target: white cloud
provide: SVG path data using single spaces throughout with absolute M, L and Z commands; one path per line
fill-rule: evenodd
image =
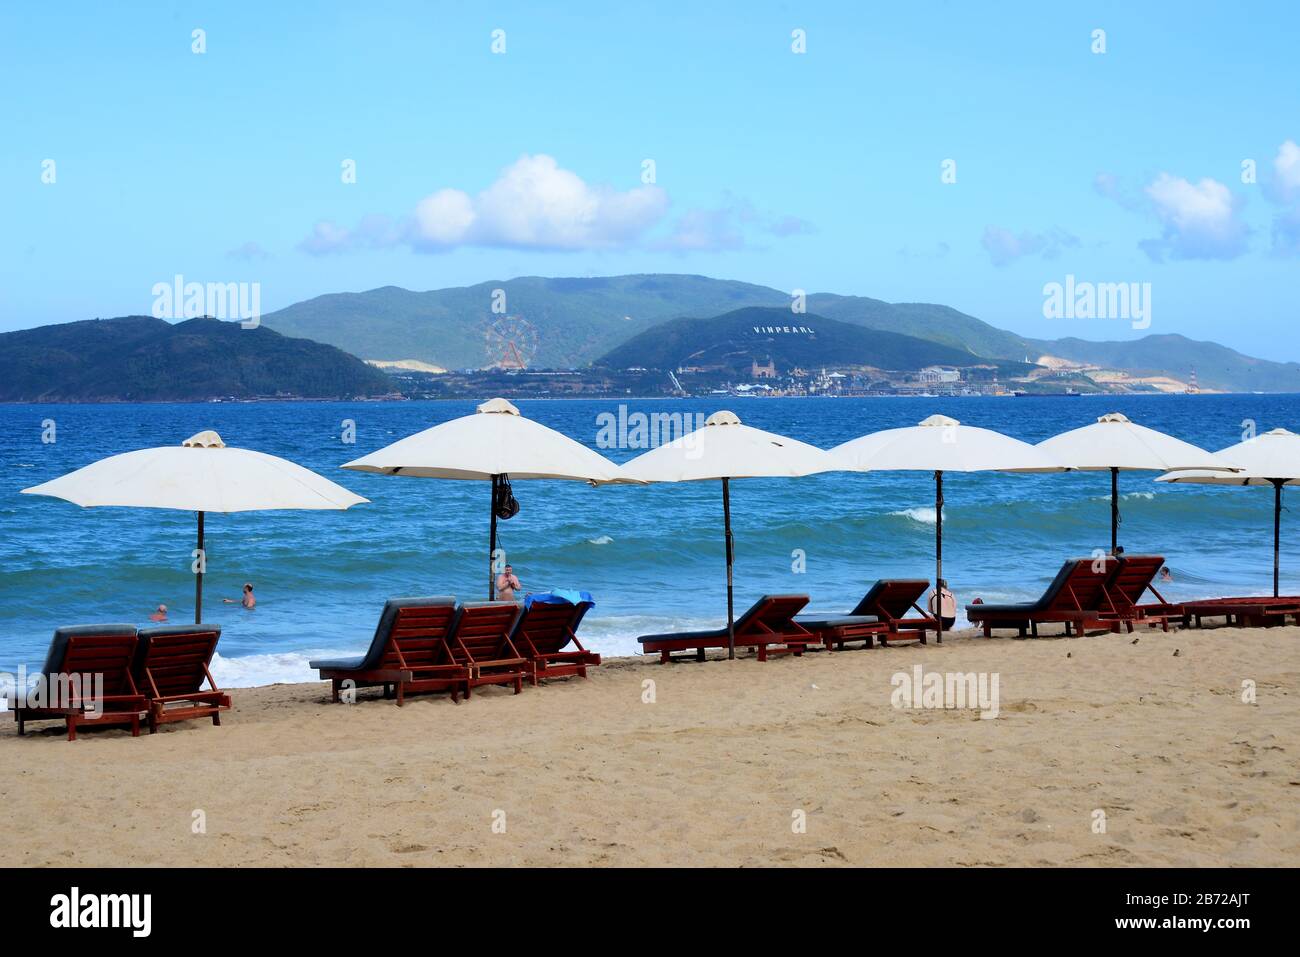
M 1146 187 L 1145 192 L 1164 228 L 1162 238 L 1144 241 L 1139 244 L 1155 261 L 1163 260 L 1166 256 L 1176 259 L 1232 259 L 1245 251 L 1249 229 L 1240 217 L 1241 200 L 1222 183 L 1207 177 L 1197 183 L 1162 172 Z
M 1274 160 L 1275 190 L 1280 199 L 1285 202 L 1300 197 L 1300 145 L 1290 139 L 1280 145 L 1278 153 Z
M 414 219 L 414 231 L 423 243 L 434 246 L 451 246 L 462 240 L 474 226 L 477 216 L 472 199 L 463 191 L 452 189 L 442 189 L 421 200 L 416 207 Z
M 679 251 L 715 251 L 744 248 L 748 232 L 784 237 L 813 232 L 811 224 L 795 216 L 778 217 L 757 213 L 749 202 L 729 196 L 719 209 L 688 209 L 658 239 L 647 235 L 668 221 L 669 194 L 657 185 L 642 185 L 622 192 L 606 185 L 590 185 L 548 155 L 525 155 L 503 170 L 494 182 L 475 196 L 456 188 L 442 188 L 419 200 L 411 214 L 397 223 L 380 216 L 368 216 L 353 230 L 329 220 L 320 221 L 298 247 L 315 256 L 363 248 L 385 248 L 404 244 L 420 252 L 439 252 L 465 246 L 560 251 L 623 249 L 635 247 Z
M 1282 208 L 1274 216 L 1272 232 L 1272 252 L 1279 256 L 1300 256 L 1300 145 L 1289 139 L 1281 143 L 1273 163 L 1273 175 L 1265 188 L 1265 195 Z
M 553 250 L 597 250 L 627 246 L 664 218 L 668 205 L 667 193 L 658 186 L 646 185 L 623 191 L 588 184 L 573 172 L 561 168 L 553 157 L 541 154 L 523 156 L 502 171 L 496 180 L 475 196 L 459 189 L 443 188 L 418 201 L 412 214 L 397 224 L 383 216 L 368 216 L 353 230 L 326 220 L 317 223 L 311 234 L 299 244 L 303 250 L 316 256 L 358 248 L 384 248 L 406 243 L 418 251 L 435 252 L 466 246 Z
M 989 225 L 985 229 L 980 242 L 988 253 L 994 265 L 1000 267 L 1026 256 L 1040 254 L 1046 259 L 1056 259 L 1064 248 L 1079 246 L 1079 239 L 1065 230 L 1055 227 L 1043 233 L 1023 232 L 1018 235 L 1006 228 Z
M 322 255 L 343 250 L 348 248 L 351 234 L 349 230 L 330 221 L 319 221 L 314 226 L 311 234 L 298 245 L 301 249 L 314 255 Z
M 1126 187 L 1116 175 L 1104 171 L 1096 174 L 1093 182 L 1094 190 L 1100 195 L 1113 200 L 1126 209 L 1135 210 L 1141 206 L 1141 200 L 1133 195 L 1130 189 Z

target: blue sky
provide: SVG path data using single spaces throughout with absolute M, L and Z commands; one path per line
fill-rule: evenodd
M 150 310 L 157 281 L 259 282 L 264 312 L 323 293 L 395 284 L 419 290 L 527 275 L 690 272 L 775 286 L 944 303 L 1029 336 L 1101 339 L 1139 336 L 1126 321 L 1043 318 L 1043 285 L 1073 275 L 1082 282 L 1151 282 L 1151 333 L 1179 332 L 1271 358 L 1300 359 L 1295 323 L 1300 295 L 1300 75 L 1294 50 L 1300 19 L 1295 4 L 1162 3 L 972 4 L 847 4 L 315 3 L 309 14 L 287 4 L 226 3 L 6 5 L 0 13 L 0 220 L 0 330 Z M 205 30 L 206 53 L 192 52 L 192 30 Z M 1257 182 L 1242 182 L 1243 160 L 1256 162 Z M 806 53 L 791 51 L 795 29 L 806 31 Z M 942 182 L 942 163 L 956 161 L 956 183 Z M 356 183 L 343 183 L 343 161 L 355 161 Z M 505 53 L 493 53 L 493 30 L 504 30 Z M 1105 30 L 1105 53 L 1093 53 L 1095 29 Z M 654 183 L 643 182 L 643 160 L 654 160 Z

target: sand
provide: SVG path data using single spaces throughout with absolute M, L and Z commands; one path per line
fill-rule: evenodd
M 325 684 L 284 685 L 234 691 L 235 707 L 216 729 L 207 722 L 178 723 L 137 739 L 120 730 L 85 731 L 68 744 L 60 722 L 20 739 L 6 715 L 0 736 L 7 772 L 0 780 L 12 865 L 907 865 L 1300 865 L 1300 628 L 1276 628 L 1019 640 L 950 636 L 942 647 L 909 645 L 777 659 L 659 665 L 648 659 L 614 659 L 581 679 L 559 680 L 516 696 L 504 689 L 485 689 L 458 706 L 442 695 L 409 699 L 405 707 L 364 694 L 356 705 L 330 704 Z M 983 720 L 977 710 L 896 709 L 893 674 L 924 671 L 997 673 L 1001 713 Z M 1255 683 L 1256 703 L 1242 702 L 1244 680 Z M 643 702 L 647 680 L 654 682 L 654 703 Z

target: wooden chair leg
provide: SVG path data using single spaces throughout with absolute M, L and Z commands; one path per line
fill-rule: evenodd
M 396 684 L 396 695 L 398 708 L 404 706 L 404 698 L 405 682 L 399 680 Z M 386 691 L 389 686 L 385 685 Z M 389 697 L 387 693 L 385 697 Z
M 341 679 L 335 677 L 332 681 L 332 700 L 335 704 L 340 702 Z
M 697 661 L 705 661 L 706 659 L 705 649 L 702 647 L 697 649 L 696 657 Z
M 132 736 L 138 738 L 140 734 L 140 723 L 139 714 L 132 715 L 131 722 Z
M 68 736 L 68 741 L 76 741 L 76 736 L 77 716 L 73 715 L 68 715 L 65 720 L 67 728 Z
M 221 726 L 221 721 L 219 712 L 214 712 L 212 715 L 212 724 L 215 726 Z

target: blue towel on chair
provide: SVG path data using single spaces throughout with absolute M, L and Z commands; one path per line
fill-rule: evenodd
M 575 605 L 586 602 L 594 606 L 594 600 L 589 592 L 571 589 L 553 589 L 549 592 L 535 593 L 525 597 L 525 608 L 531 607 L 532 603 L 553 604 L 568 604 Z

